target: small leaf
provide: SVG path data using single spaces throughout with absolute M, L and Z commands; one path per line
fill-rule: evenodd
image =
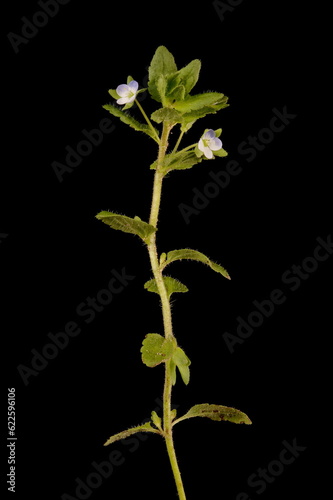
M 162 100 L 161 95 L 161 82 L 158 90 L 157 84 L 159 79 L 161 75 L 165 77 L 170 74 L 177 72 L 177 67 L 173 56 L 168 50 L 165 46 L 159 46 L 156 51 L 150 64 L 149 69 L 149 78 L 148 89 L 153 99 L 159 102 L 163 101 Z
M 178 368 L 180 372 L 182 379 L 186 386 L 187 385 L 188 385 L 190 377 L 190 372 L 189 367 L 191 363 L 191 362 L 183 350 L 179 347 L 177 347 L 173 354 L 172 359 L 172 360 Z
M 133 219 L 129 217 L 121 215 L 107 211 L 103 211 L 96 215 L 96 219 L 100 220 L 114 229 L 123 231 L 124 232 L 138 235 L 141 238 L 146 242 L 148 237 L 156 231 L 155 227 L 143 221 L 137 216 Z
M 209 92 L 190 96 L 188 96 L 183 100 L 178 101 L 173 103 L 173 107 L 179 111 L 183 113 L 187 113 L 191 111 L 198 110 L 205 107 L 209 106 L 213 106 L 219 103 L 220 100 L 224 97 L 223 94 L 215 92 Z
M 172 293 L 184 293 L 188 291 L 188 288 L 179 281 L 173 278 L 168 276 L 164 276 L 163 278 L 168 296 L 169 299 Z M 159 294 L 158 288 L 155 279 L 152 279 L 145 283 L 144 288 L 148 290 L 147 291 Z
M 170 363 L 170 373 L 172 385 L 175 385 L 176 383 L 176 368 L 177 368 L 175 363 L 171 358 Z
M 167 253 L 167 258 L 163 264 L 162 269 L 163 269 L 169 264 L 177 260 L 181 260 L 186 259 L 199 261 L 209 266 L 214 271 L 219 273 L 225 277 L 225 278 L 230 279 L 230 277 L 228 273 L 223 267 L 212 261 L 205 255 L 198 251 L 190 249 L 182 249 L 171 251 Z
M 149 367 L 154 367 L 167 360 L 171 358 L 174 351 L 174 343 L 172 339 L 168 339 L 158 334 L 147 334 L 143 341 L 142 346 L 140 351 L 142 355 L 142 360 L 145 365 Z
M 197 82 L 198 80 L 201 67 L 201 62 L 197 59 L 192 61 L 188 65 L 181 69 L 176 73 L 185 88 L 186 96 L 190 92 Z
M 220 150 L 214 151 L 213 152 L 214 156 L 220 157 L 224 157 L 229 155 L 228 154 L 227 151 L 222 148 Z
M 116 100 L 120 99 L 121 96 L 117 93 L 115 89 L 109 89 L 108 91 L 111 96 L 112 97 Z
M 157 414 L 155 411 L 152 411 L 151 416 L 152 421 L 158 429 L 162 430 L 162 420 Z
M 179 85 L 175 87 L 171 94 L 167 96 L 167 101 L 168 103 L 172 103 L 175 101 L 180 101 L 184 99 L 186 94 L 185 86 L 183 85 Z
M 163 252 L 160 256 L 159 261 L 160 266 L 165 262 L 166 258 L 166 253 Z
M 184 415 L 176 420 L 174 423 L 175 424 L 183 420 L 193 417 L 206 417 L 216 421 L 220 421 L 224 420 L 240 424 L 246 424 L 248 425 L 252 423 L 248 416 L 244 413 L 234 408 L 219 405 L 209 404 L 199 404 L 194 406 Z
M 104 446 L 106 446 L 115 442 L 119 440 L 125 439 L 131 435 L 136 433 L 143 432 L 151 432 L 155 433 L 160 434 L 160 431 L 152 427 L 150 422 L 129 429 L 121 432 L 110 437 L 104 444 Z
M 168 121 L 174 123 L 181 123 L 182 119 L 182 115 L 177 111 L 175 109 L 169 108 L 160 108 L 151 114 L 151 119 L 157 123 L 161 123 L 164 121 Z
M 171 412 L 171 421 L 172 421 L 176 418 L 177 414 L 177 410 L 175 409 L 174 408 Z
M 135 130 L 145 133 L 158 143 L 157 136 L 158 138 L 158 130 L 154 128 L 155 134 L 149 126 L 140 122 L 135 119 L 130 115 L 126 113 L 121 109 L 111 104 L 107 104 L 102 107 L 112 114 L 112 115 L 118 117 L 124 123 L 128 125 Z

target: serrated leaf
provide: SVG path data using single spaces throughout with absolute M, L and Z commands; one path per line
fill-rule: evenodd
M 155 411 L 152 411 L 151 416 L 152 421 L 158 429 L 162 430 L 162 420 L 157 414 Z
M 147 125 L 140 122 L 135 119 L 130 115 L 119 108 L 111 104 L 107 104 L 102 107 L 110 112 L 114 116 L 118 117 L 124 123 L 128 125 L 132 128 L 137 131 L 143 132 L 149 136 L 158 143 L 157 136 L 158 138 L 158 130 L 154 129 L 156 136 L 151 128 Z
M 126 430 L 112 436 L 104 443 L 104 447 L 105 446 L 109 445 L 119 440 L 125 439 L 130 436 L 136 433 L 143 432 L 150 432 L 160 434 L 160 431 L 152 427 L 150 422 L 146 423 Z
M 187 122 L 191 121 L 192 120 L 196 120 L 205 116 L 208 114 L 215 114 L 216 112 L 229 106 L 228 101 L 228 97 L 227 97 L 222 94 L 220 95 L 224 97 L 221 97 L 215 104 L 207 105 L 199 109 L 194 109 L 196 110 L 189 111 L 183 114 L 183 120 Z
M 183 284 L 179 281 L 169 276 L 163 276 L 163 278 L 166 289 L 168 296 L 169 299 L 172 293 L 184 293 L 188 291 L 188 288 Z M 159 294 L 158 288 L 155 279 L 151 279 L 153 280 L 150 280 L 144 284 L 144 288 L 151 292 Z
M 96 215 L 96 218 L 114 229 L 123 231 L 124 232 L 137 235 L 146 242 L 147 238 L 156 231 L 155 227 L 147 223 L 142 221 L 139 217 L 132 218 L 114 213 L 107 211 L 103 211 Z
M 201 262 L 209 266 L 213 270 L 228 279 L 231 279 L 229 274 L 226 269 L 211 260 L 204 254 L 198 251 L 190 249 L 178 249 L 180 250 L 175 250 L 167 253 L 167 257 L 162 266 L 161 267 L 162 270 L 169 264 L 177 260 L 193 260 Z
M 199 404 L 194 406 L 184 415 L 176 420 L 174 423 L 175 424 L 183 420 L 194 417 L 206 417 L 216 421 L 229 421 L 234 423 L 250 425 L 252 423 L 248 416 L 244 413 L 239 410 L 230 407 L 212 404 Z
M 151 119 L 157 123 L 162 123 L 163 121 L 167 121 L 175 123 L 181 123 L 182 119 L 182 115 L 177 111 L 175 109 L 169 108 L 165 107 L 167 108 L 161 108 L 157 110 L 151 114 Z
M 177 67 L 173 56 L 168 50 L 165 46 L 159 46 L 156 51 L 150 64 L 149 69 L 149 76 L 148 89 L 153 99 L 161 103 L 162 99 L 160 94 L 161 88 L 158 90 L 157 84 L 158 80 L 161 75 L 165 77 L 170 74 L 177 72 Z
M 172 360 L 175 364 L 179 370 L 183 381 L 186 385 L 188 385 L 190 377 L 190 372 L 189 367 L 191 363 L 191 362 L 183 350 L 179 347 L 177 347 L 173 354 L 172 359 Z
M 171 358 L 174 351 L 174 344 L 172 339 L 168 339 L 158 334 L 147 334 L 143 341 L 142 346 L 140 351 L 142 356 L 142 361 L 146 366 L 150 367 L 154 367 L 167 360 Z
M 191 168 L 203 160 L 197 156 L 194 151 L 179 151 L 181 152 L 166 154 L 163 162 L 162 169 L 163 173 L 165 174 L 173 170 L 182 170 Z M 159 162 L 155 161 L 150 167 L 150 169 L 156 169 Z
M 217 105 L 224 96 L 223 94 L 215 92 L 209 92 L 190 96 L 188 96 L 183 100 L 178 101 L 173 103 L 173 107 L 177 110 L 183 113 L 187 113 L 195 110 L 199 110 L 205 107 Z

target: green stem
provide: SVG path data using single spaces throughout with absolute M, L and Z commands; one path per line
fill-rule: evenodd
M 180 151 L 180 152 L 184 152 L 192 148 L 196 147 L 197 143 L 195 143 L 191 145 L 189 146 L 188 146 Z
M 173 440 L 172 428 L 171 405 L 172 382 L 171 375 L 171 361 L 165 362 L 165 377 L 163 397 L 163 433 L 166 443 L 167 450 L 177 489 L 180 500 L 186 500 L 185 493 L 175 452 Z M 151 236 L 147 245 L 152 269 L 161 300 L 165 337 L 168 338 L 173 338 L 171 309 L 170 302 L 166 289 L 159 263 L 156 245 L 156 232 Z M 149 223 L 157 228 L 158 217 L 160 206 L 163 176 L 162 169 L 164 159 L 167 149 L 169 136 L 172 125 L 167 123 L 163 123 L 163 129 L 160 142 L 156 169 L 154 179 L 153 193 L 150 217 Z
M 145 119 L 148 125 L 151 129 L 155 137 L 159 145 L 160 143 L 160 139 L 156 131 L 148 117 L 145 112 L 139 101 L 136 99 L 135 98 L 135 102 L 139 108 Z
M 180 135 L 172 152 L 173 153 L 175 153 L 177 150 L 182 139 L 185 132 L 183 130 L 180 134 Z

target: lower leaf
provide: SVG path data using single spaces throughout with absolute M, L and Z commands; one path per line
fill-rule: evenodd
M 212 404 L 199 404 L 194 406 L 184 415 L 176 420 L 174 423 L 175 424 L 183 420 L 194 417 L 206 417 L 216 421 L 228 421 L 239 424 L 245 424 L 250 425 L 252 423 L 248 416 L 244 413 L 234 408 L 230 407 Z
M 150 422 L 146 423 L 126 430 L 112 436 L 104 443 L 104 446 L 111 444 L 116 441 L 124 439 L 128 437 L 133 434 L 141 432 L 150 432 L 158 434 L 160 434 L 160 431 L 152 427 Z

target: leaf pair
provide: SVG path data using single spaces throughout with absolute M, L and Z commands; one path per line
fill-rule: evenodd
M 205 417 L 215 421 L 229 421 L 233 423 L 250 425 L 252 422 L 246 414 L 234 408 L 220 405 L 210 404 L 199 404 L 194 406 L 184 415 L 173 421 L 172 426 L 184 420 L 195 417 Z M 152 422 L 157 428 L 152 427 L 151 422 L 145 423 L 136 427 L 134 427 L 119 433 L 112 436 L 105 442 L 104 447 L 116 441 L 124 439 L 138 432 L 148 432 L 163 435 L 162 421 L 160 417 L 159 417 L 154 410 L 151 414 Z M 173 409 L 173 419 L 176 415 L 176 411 Z
M 196 84 L 198 80 L 201 67 L 201 62 L 197 59 L 191 62 L 185 67 L 178 71 L 173 55 L 164 46 L 160 46 L 156 51 L 151 62 L 149 69 L 149 78 L 148 89 L 152 97 L 158 102 L 162 102 L 163 106 L 167 106 L 176 100 L 185 98 Z
M 151 62 L 149 69 L 149 78 L 148 89 L 153 99 L 162 103 L 163 107 L 154 112 L 151 116 L 152 120 L 158 123 L 165 121 L 181 124 L 181 130 L 185 132 L 189 130 L 196 120 L 205 116 L 210 113 L 215 113 L 227 106 L 228 98 L 220 93 L 214 92 L 210 92 L 194 95 L 189 94 L 198 81 L 201 65 L 200 60 L 196 59 L 192 61 L 182 69 L 178 70 L 173 56 L 166 47 L 160 46 L 156 51 Z
M 198 251 L 190 249 L 179 249 L 167 253 L 162 253 L 160 257 L 160 270 L 163 271 L 166 266 L 175 261 L 180 260 L 192 260 L 201 262 L 209 266 L 213 270 L 230 280 L 230 276 L 226 269 L 208 258 L 206 255 Z M 187 287 L 179 281 L 169 276 L 162 276 L 169 300 L 173 293 L 184 293 L 188 291 Z M 145 283 L 144 287 L 147 291 L 160 294 L 159 288 L 154 278 Z
M 176 369 L 177 367 L 186 386 L 189 382 L 190 374 L 189 367 L 191 363 L 183 350 L 178 346 L 174 338 L 167 338 L 167 339 L 159 334 L 154 333 L 152 334 L 147 334 L 143 341 L 141 349 L 142 361 L 147 367 L 154 367 L 162 363 L 170 362 L 171 370 L 171 376 L 172 384 L 175 385 L 176 381 Z

